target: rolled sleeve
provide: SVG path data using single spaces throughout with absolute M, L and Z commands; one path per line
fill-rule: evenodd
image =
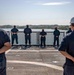
M 7 33 L 5 31 L 4 36 L 4 43 L 9 42 L 10 42 L 10 39 Z

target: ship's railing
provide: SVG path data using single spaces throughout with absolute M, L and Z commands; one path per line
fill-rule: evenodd
M 40 45 L 40 37 L 39 33 L 41 32 L 37 31 L 32 31 L 31 38 L 31 45 Z M 54 38 L 53 31 L 47 31 L 46 40 L 46 45 L 53 45 Z M 25 45 L 25 36 L 23 32 L 24 31 L 19 31 L 18 34 L 18 45 Z M 60 44 L 62 40 L 65 35 L 65 31 L 60 31 L 59 42 Z M 11 38 L 11 33 L 12 32 L 8 31 L 7 32 L 9 36 L 11 41 L 12 41 Z M 16 45 L 15 41 L 14 40 L 14 45 Z

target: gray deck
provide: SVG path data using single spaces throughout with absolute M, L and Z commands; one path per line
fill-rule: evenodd
M 20 49 L 14 49 L 8 50 L 10 51 L 6 53 L 7 61 L 7 75 L 62 75 L 62 70 L 63 72 L 62 66 L 64 62 L 64 57 L 59 53 L 57 49 L 55 49 L 52 47 L 47 47 L 44 49 L 42 49 L 38 47 L 32 47 L 25 50 L 23 49 L 18 48 Z

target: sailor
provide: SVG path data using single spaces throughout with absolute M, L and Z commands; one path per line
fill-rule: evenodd
M 57 42 L 57 47 L 59 47 L 59 38 L 60 32 L 57 28 L 56 26 L 55 29 L 53 33 L 54 37 L 54 41 L 53 45 L 55 48 L 56 44 L 55 46 L 56 42 Z
M 63 75 L 74 75 L 74 17 L 73 17 L 70 22 L 70 26 L 72 31 L 70 34 L 65 37 L 64 37 L 63 41 L 62 41 L 60 46 L 59 49 L 60 53 L 64 56 L 65 56 L 66 60 L 65 59 L 64 70 Z
M 31 35 L 32 31 L 31 28 L 29 28 L 28 24 L 24 30 L 25 38 L 25 47 L 27 47 L 28 46 L 28 42 L 29 42 L 29 48 L 31 45 Z
M 0 29 L 0 75 L 6 75 L 6 59 L 5 52 L 9 49 L 11 48 L 10 40 L 9 37 L 5 31 Z
M 18 30 L 15 25 L 14 28 L 11 29 L 11 33 L 12 43 L 12 47 L 14 43 L 14 39 L 16 42 L 17 45 L 18 43 L 18 37 L 17 32 L 18 34 Z
M 65 33 L 68 34 L 72 32 L 72 31 L 70 27 L 69 26 L 69 30 Z
M 47 34 L 44 30 L 43 28 L 41 32 L 40 31 L 41 41 L 41 45 L 39 46 L 44 47 L 46 47 L 46 42 L 45 44 L 46 40 L 46 36 Z

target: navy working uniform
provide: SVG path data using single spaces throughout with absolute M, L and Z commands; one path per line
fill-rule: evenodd
M 16 40 L 16 44 L 18 44 L 18 34 L 17 36 L 18 29 L 16 27 L 15 25 L 13 29 L 11 29 L 11 33 L 12 41 L 12 46 L 14 44 L 14 40 Z
M 29 46 L 31 46 L 31 34 L 32 32 L 31 27 L 30 29 L 28 25 L 27 28 L 24 29 L 25 39 L 25 47 L 27 47 L 27 43 L 29 42 Z
M 74 57 L 74 30 L 73 32 L 66 36 L 63 40 L 60 47 L 59 46 L 59 51 L 65 51 L 69 54 Z M 74 75 L 74 62 L 71 60 L 67 58 L 66 57 L 66 61 L 64 65 L 64 74 L 62 75 Z
M 6 75 L 6 60 L 5 53 L 0 53 L 0 75 Z M 3 43 L 10 42 L 9 36 L 8 36 L 6 32 L 0 29 L 0 50 L 4 45 L 5 44 Z
M 41 33 L 40 31 L 41 39 L 41 48 L 42 46 L 45 47 L 46 45 L 45 40 L 46 42 L 46 36 L 47 34 L 43 29 Z
M 65 33 L 67 34 L 72 32 L 71 28 L 69 28 L 69 30 Z
M 59 39 L 60 31 L 56 28 L 58 27 L 56 27 L 53 33 L 54 37 L 54 41 L 53 46 L 55 46 L 56 41 L 57 43 L 57 48 L 59 45 Z

